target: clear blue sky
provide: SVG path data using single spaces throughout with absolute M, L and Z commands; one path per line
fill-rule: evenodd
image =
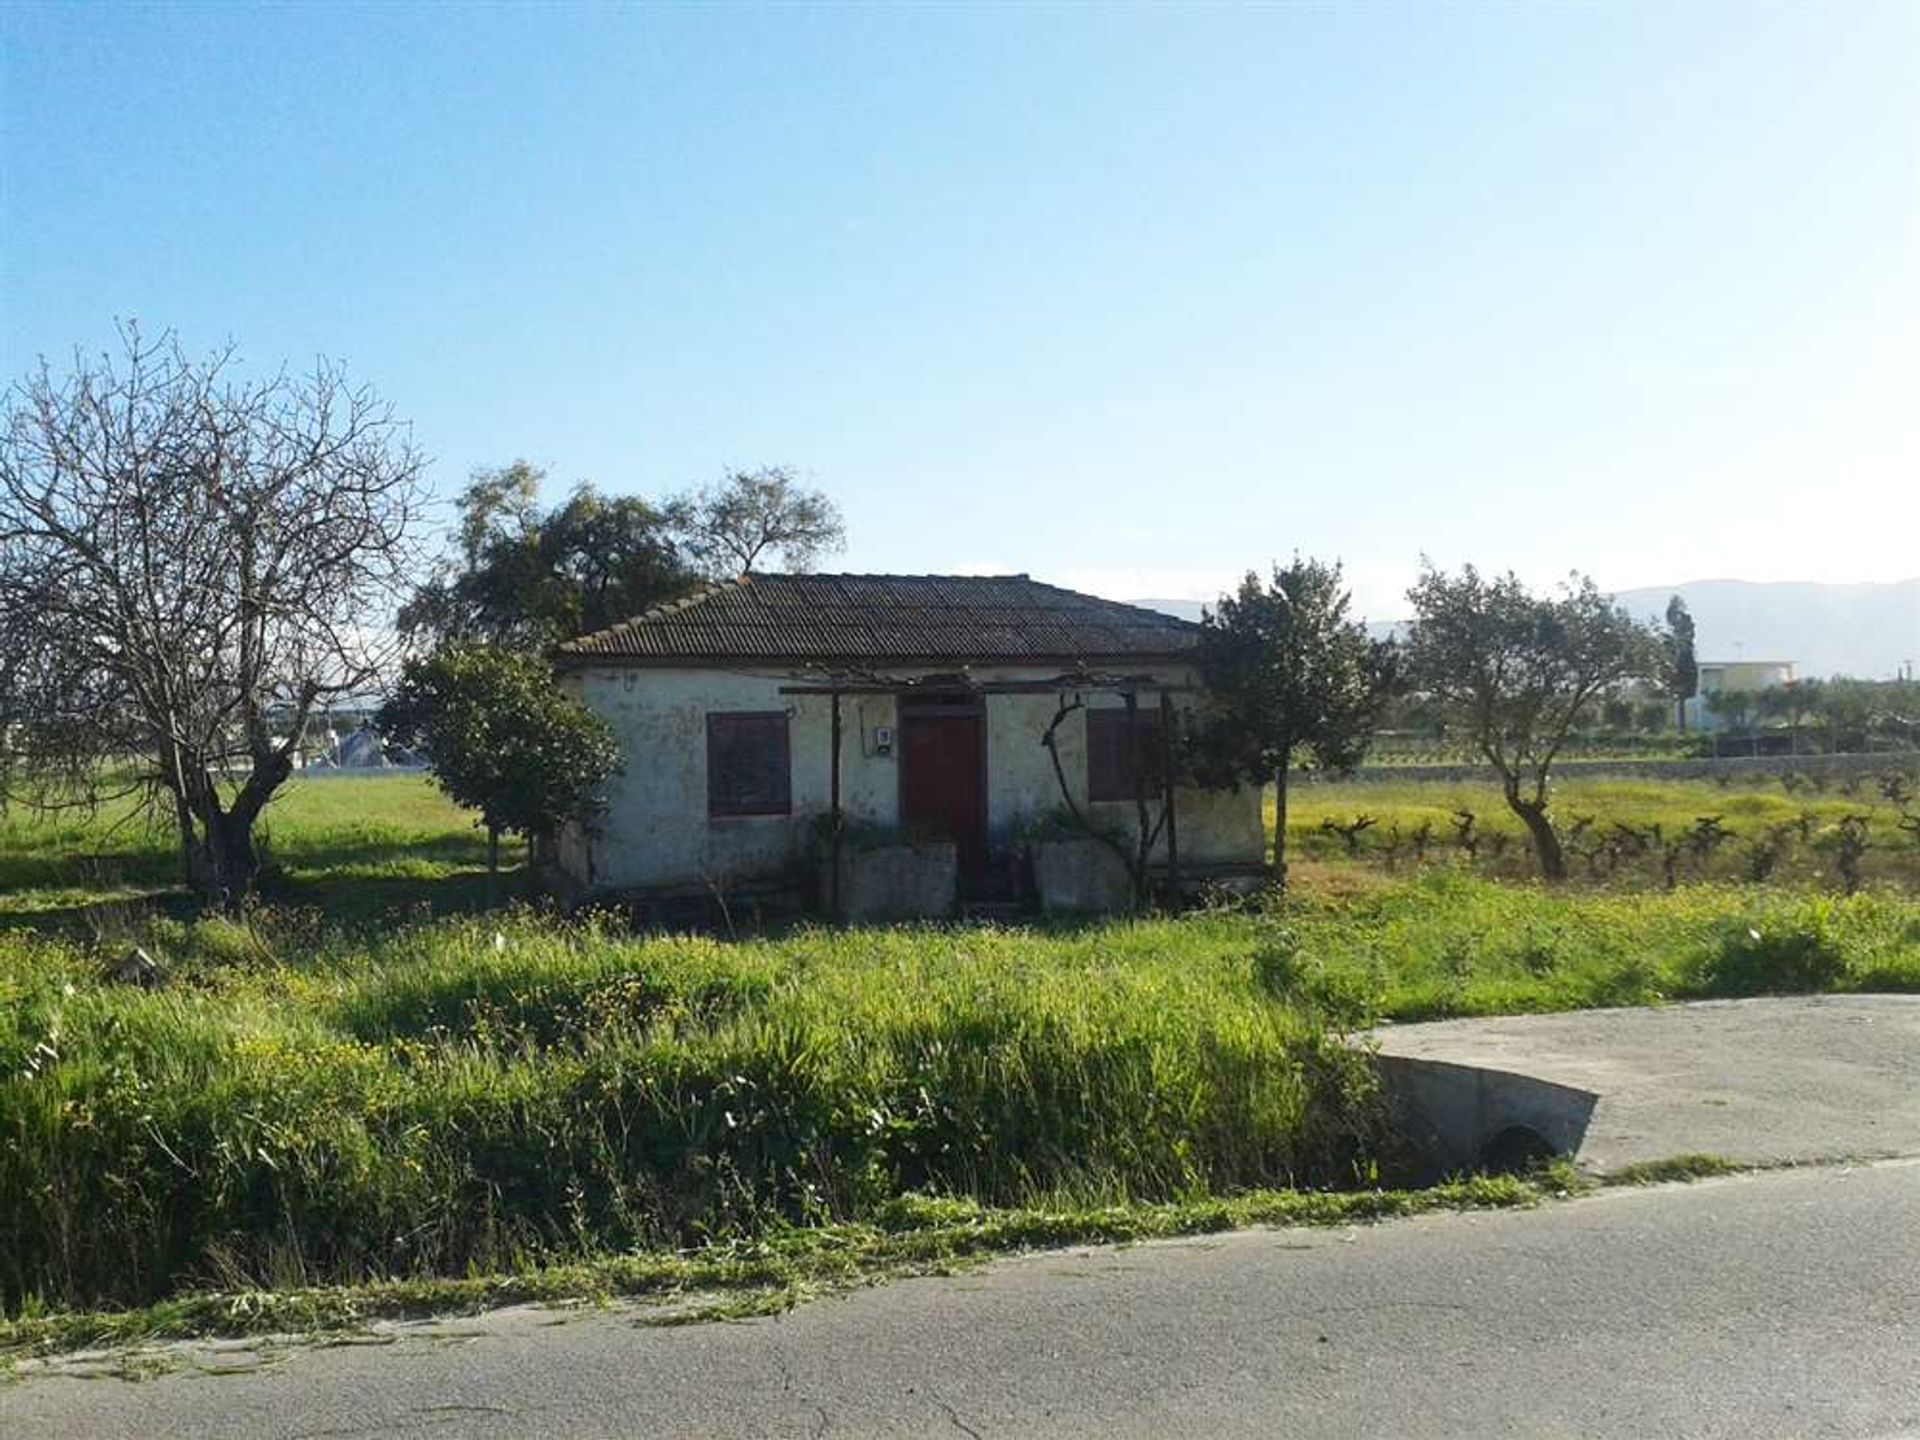
M 1550 579 L 1577 565 L 1613 588 L 1713 577 L 1893 580 L 1920 572 L 1920 15 L 1915 3 L 1228 7 L 40 6 L 2 9 L 0 339 L 5 375 L 110 341 L 116 315 L 175 330 L 195 350 L 233 338 L 253 363 L 340 356 L 410 416 L 448 494 L 472 467 L 528 456 L 566 483 L 659 494 L 746 464 L 791 463 L 842 502 L 852 534 L 845 569 L 1020 569 L 1120 596 L 1199 596 L 1292 550 L 1345 560 L 1367 610 L 1390 615 L 1423 554 Z

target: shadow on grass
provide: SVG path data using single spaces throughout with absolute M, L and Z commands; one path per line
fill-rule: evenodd
M 398 919 L 423 919 L 447 915 L 477 913 L 536 898 L 540 892 L 533 873 L 523 867 L 504 867 L 493 883 L 484 868 L 449 869 L 437 874 L 407 874 L 297 873 L 269 896 L 269 903 L 319 911 L 328 921 L 345 926 Z
M 296 872 L 360 870 L 400 864 L 454 868 L 476 868 L 485 864 L 486 844 L 479 831 L 419 835 L 374 833 L 361 835 L 321 837 L 302 835 L 284 841 L 268 832 L 262 852 Z M 503 845 L 503 858 L 514 852 Z
M 494 885 L 483 868 L 444 869 L 434 873 L 294 873 L 261 898 L 262 905 L 317 912 L 331 925 L 348 928 L 449 915 L 478 913 L 536 897 L 539 891 L 529 870 L 504 867 Z M 47 937 L 79 941 L 104 940 L 135 934 L 145 920 L 166 918 L 188 921 L 206 913 L 201 898 L 177 886 L 151 889 L 78 890 L 69 898 L 61 891 L 34 897 L 0 895 L 0 929 L 24 929 Z
M 0 892 L 39 890 L 106 890 L 122 888 L 164 888 L 179 883 L 182 862 L 172 838 L 135 834 L 118 844 L 86 849 L 51 838 L 43 848 L 30 851 L 0 847 Z M 377 829 L 355 835 L 298 836 L 283 840 L 266 830 L 256 840 L 263 861 L 277 862 L 296 872 L 365 870 L 396 865 L 467 868 L 483 865 L 487 848 L 481 835 L 461 832 L 437 834 L 384 833 Z
M 0 853 L 0 894 L 26 891 L 106 891 L 129 888 L 161 888 L 178 881 L 181 867 L 176 853 L 153 848 L 132 846 L 123 849 L 92 851 L 60 849 L 36 853 Z

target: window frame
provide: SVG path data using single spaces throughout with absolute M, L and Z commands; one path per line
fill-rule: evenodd
M 1130 803 L 1138 798 L 1153 799 L 1162 794 L 1165 784 L 1164 742 L 1159 711 L 1141 708 L 1134 712 L 1138 745 L 1135 756 L 1148 762 L 1136 796 L 1134 775 L 1125 758 L 1128 709 L 1121 706 L 1089 707 L 1086 711 L 1086 793 L 1089 804 Z M 1096 739 L 1095 730 L 1111 728 L 1119 732 L 1111 737 Z
M 706 787 L 707 813 L 710 820 L 789 816 L 793 813 L 792 780 L 791 717 L 787 710 L 709 711 L 706 715 Z M 722 730 L 730 726 L 752 725 L 771 726 L 776 721 L 779 727 L 779 740 L 777 748 L 780 800 L 739 804 L 728 802 L 718 793 L 715 782 L 721 768 L 718 762 Z

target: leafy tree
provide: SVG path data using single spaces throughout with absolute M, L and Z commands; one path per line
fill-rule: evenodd
M 1698 669 L 1695 644 L 1695 624 L 1682 597 L 1676 593 L 1670 599 L 1666 608 L 1667 631 L 1664 640 L 1666 662 L 1664 678 L 1668 692 L 1674 701 L 1677 727 L 1683 734 L 1686 729 L 1685 702 L 1696 694 L 1698 683 Z
M 1661 636 L 1604 597 L 1588 578 L 1575 576 L 1558 597 L 1536 597 L 1512 574 L 1489 581 L 1468 565 L 1456 577 L 1428 567 L 1408 595 L 1417 612 L 1407 640 L 1407 658 L 1415 686 L 1447 705 L 1458 733 L 1468 737 L 1499 774 L 1506 802 L 1528 829 L 1543 878 L 1557 882 L 1567 877 L 1563 848 L 1549 813 L 1551 769 L 1579 712 L 1594 696 L 1624 681 L 1658 674 L 1663 662 Z
M 1920 736 L 1920 683 L 1909 677 L 1876 683 L 1872 686 L 1876 701 L 1873 723 L 1875 730 L 1889 748 L 1912 750 Z
M 1755 692 L 1740 688 L 1721 688 L 1705 696 L 1705 706 L 1714 716 L 1724 730 L 1740 732 L 1745 735 L 1754 754 L 1758 755 L 1758 739 L 1751 726 L 1760 710 L 1760 696 Z M 1721 737 L 1717 732 L 1715 738 L 1715 754 L 1719 754 Z
M 1636 727 L 1647 735 L 1658 735 L 1665 729 L 1672 717 L 1666 703 L 1657 697 L 1637 702 L 1634 710 Z
M 541 557 L 565 600 L 558 609 L 561 628 L 576 634 L 600 630 L 688 592 L 698 584 L 687 557 L 666 530 L 667 514 L 638 497 L 608 497 L 583 484 L 558 508 L 546 516 L 538 534 Z
M 1335 770 L 1352 769 L 1364 754 L 1391 687 L 1394 670 L 1391 646 L 1370 640 L 1363 624 L 1348 618 L 1350 596 L 1342 586 L 1340 566 L 1297 558 L 1285 568 L 1275 567 L 1270 588 L 1250 571 L 1237 591 L 1204 614 L 1198 665 L 1208 693 L 1208 709 L 1194 736 L 1194 770 L 1201 782 L 1220 787 L 1273 783 L 1278 794 L 1273 863 L 1276 884 L 1284 888 L 1287 879 L 1286 840 L 1289 771 L 1300 761 Z
M 1828 750 L 1834 754 L 1867 751 L 1871 745 L 1876 687 L 1870 683 L 1836 676 L 1824 684 L 1818 702 L 1820 721 L 1827 734 Z
M 750 573 L 763 556 L 778 554 L 787 571 L 806 572 L 822 557 L 845 547 L 844 525 L 838 507 L 823 492 L 800 488 L 792 471 L 784 467 L 767 467 L 751 472 L 732 471 L 718 484 L 675 501 L 669 512 L 687 548 L 709 574 L 725 578 Z
M 187 881 L 210 903 L 237 912 L 256 879 L 255 821 L 292 770 L 314 716 L 331 701 L 364 695 L 379 683 L 390 657 L 377 624 L 402 592 L 422 503 L 421 462 L 386 404 L 324 361 L 308 375 L 241 379 L 229 349 L 192 359 L 168 335 L 153 343 L 126 325 L 119 358 L 81 359 L 60 379 L 46 365 L 6 394 L 0 429 L 0 730 L 11 753 L 6 779 L 30 804 L 93 805 L 115 793 L 141 793 L 175 822 Z
M 1445 740 L 1446 717 L 1443 709 L 1426 697 L 1406 692 L 1403 688 L 1397 687 L 1384 704 L 1380 720 L 1380 729 L 1405 731 L 1418 738 L 1434 741 Z
M 1758 703 L 1761 715 L 1767 719 L 1784 721 L 1789 729 L 1791 754 L 1800 753 L 1800 737 L 1803 726 L 1819 712 L 1824 686 L 1816 679 L 1796 679 L 1760 692 Z
M 619 767 L 619 745 L 605 721 L 558 687 L 546 662 L 534 656 L 477 643 L 451 642 L 429 655 L 409 659 L 396 689 L 375 718 L 375 726 L 389 741 L 425 752 L 439 786 L 455 801 L 479 811 L 489 839 L 489 873 L 497 873 L 500 835 L 511 831 L 538 843 L 566 821 L 596 810 L 603 785 Z
M 401 632 L 441 640 L 478 640 L 530 650 L 605 627 L 688 592 L 700 579 L 673 537 L 669 515 L 639 497 L 608 497 L 583 483 L 557 509 L 543 513 L 537 504 L 544 473 L 522 459 L 500 470 L 478 470 L 458 502 L 457 549 L 400 611 Z

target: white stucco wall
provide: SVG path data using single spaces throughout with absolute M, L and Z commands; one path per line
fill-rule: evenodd
M 786 672 L 605 666 L 572 670 L 564 683 L 614 726 L 627 761 L 610 789 L 608 809 L 584 832 L 563 837 L 560 859 L 575 882 L 596 890 L 722 885 L 777 875 L 803 855 L 813 826 L 830 808 L 830 699 L 824 695 L 781 695 L 781 688 L 805 682 Z M 791 816 L 710 818 L 706 783 L 706 716 L 712 712 L 778 710 L 789 713 Z M 1061 700 L 1057 693 L 985 696 L 989 843 L 1060 808 L 1059 788 L 1040 738 Z M 889 828 L 899 822 L 898 715 L 891 696 L 850 695 L 842 697 L 842 811 L 850 819 Z M 1234 795 L 1181 790 L 1175 800 L 1183 865 L 1258 863 L 1265 855 L 1259 793 L 1247 788 Z M 1069 782 L 1084 804 L 1086 776 L 1084 716 L 1075 716 L 1059 732 L 1061 756 Z M 1058 670 L 1008 668 L 971 672 L 976 680 L 1046 679 Z M 1133 806 L 1125 803 L 1090 806 L 1091 813 L 1132 829 Z M 888 757 L 875 754 L 874 731 L 883 725 L 895 729 L 895 750 Z M 1119 696 L 1088 693 L 1089 705 L 1120 707 Z M 1171 669 L 1157 678 L 1184 683 L 1189 676 Z
M 1793 682 L 1795 675 L 1794 662 L 1754 661 L 1737 660 L 1732 662 L 1700 661 L 1698 669 L 1697 694 L 1683 703 L 1689 727 L 1710 733 L 1724 728 L 1726 722 L 1709 702 L 1709 697 L 1725 692 L 1754 694 Z

